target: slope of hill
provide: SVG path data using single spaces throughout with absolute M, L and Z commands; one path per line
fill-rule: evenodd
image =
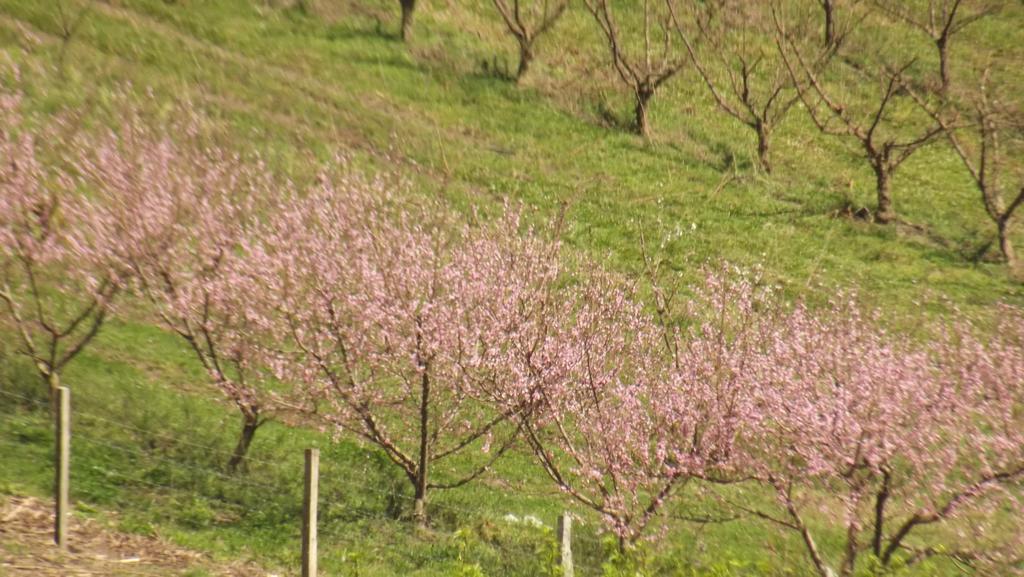
M 896 327 L 913 327 L 925 310 L 940 316 L 952 306 L 985 316 L 996 301 L 1024 302 L 1021 286 L 1004 265 L 991 259 L 994 231 L 959 160 L 941 143 L 914 156 L 894 180 L 896 203 L 905 223 L 883 226 L 852 218 L 849 213 L 872 202 L 874 178 L 853 147 L 820 135 L 801 110 L 793 110 L 778 134 L 773 175 L 759 172 L 751 133 L 716 110 L 694 70 L 686 69 L 655 98 L 649 142 L 617 125 L 630 114 L 628 97 L 610 74 L 602 40 L 586 12 L 573 9 L 539 47 L 538 62 L 521 86 L 495 72 L 514 65 L 513 45 L 487 1 L 426 2 L 417 17 L 415 38 L 408 46 L 395 38 L 397 3 L 381 0 L 315 0 L 306 11 L 264 0 L 158 0 L 64 1 L 64 10 L 77 25 L 66 34 L 53 1 L 0 0 L 0 53 L 20 69 L 29 108 L 42 116 L 61 109 L 85 110 L 96 124 L 112 120 L 111 94 L 128 90 L 154 115 L 167 114 L 171 102 L 191 101 L 209 116 L 231 147 L 261 154 L 276 170 L 307 181 L 318 164 L 341 152 L 366 170 L 392 170 L 412 180 L 419 193 L 444 195 L 458 208 L 492 210 L 504 199 L 520 200 L 547 216 L 567 206 L 566 241 L 627 271 L 640 267 L 640 238 L 666 239 L 666 256 L 685 277 L 708 258 L 760 267 L 792 297 L 820 302 L 838 289 L 855 288 Z M 271 424 L 256 440 L 252 469 L 241 481 L 222 474 L 222 462 L 234 439 L 235 418 L 202 390 L 200 371 L 175 339 L 147 320 L 144 312 L 131 310 L 107 326 L 98 341 L 64 376 L 76 391 L 75 498 L 90 508 L 120 510 L 125 530 L 159 534 L 226 559 L 251 558 L 266 566 L 296 567 L 302 446 L 325 446 L 322 567 L 342 575 L 455 575 L 478 562 L 487 575 L 538 575 L 550 561 L 550 530 L 506 519 L 534 514 L 550 526 L 564 505 L 523 455 L 510 458 L 485 482 L 439 497 L 433 530 L 421 532 L 394 518 L 404 507 L 404 487 L 378 454 L 345 441 L 332 445 L 327 436 Z M 1 348 L 0 397 L 0 491 L 45 495 L 50 486 L 48 425 L 35 376 L 10 347 Z M 798 544 L 770 529 L 724 523 L 683 531 L 656 555 L 658 568 L 684 567 L 702 574 L 783 574 L 804 562 Z M 1024 62 L 1024 6 L 1009 2 L 1002 17 L 980 21 L 958 42 L 954 72 L 967 77 L 991 50 Z M 884 28 L 861 43 L 881 52 L 895 51 L 931 65 L 927 42 Z M 584 520 L 576 556 L 583 575 L 597 574 L 603 554 L 593 518 Z M 1024 90 L 1024 67 L 1007 76 Z

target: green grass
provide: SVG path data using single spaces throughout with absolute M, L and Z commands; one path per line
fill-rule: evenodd
M 116 119 L 115 94 L 126 88 L 156 114 L 172 114 L 172 103 L 188 99 L 200 106 L 231 145 L 260 152 L 274 168 L 301 180 L 340 150 L 366 170 L 394 170 L 411 179 L 419 193 L 445 195 L 456 207 L 492 209 L 504 198 L 519 200 L 549 216 L 567 203 L 566 242 L 622 270 L 638 269 L 640 232 L 650 239 L 670 238 L 665 255 L 687 279 L 703 261 L 725 259 L 744 266 L 758 265 L 792 297 L 820 302 L 839 288 L 854 288 L 894 326 L 913 326 L 923 314 L 939 318 L 953 306 L 984 315 L 996 301 L 1024 302 L 1021 286 L 1001 264 L 973 257 L 994 235 L 959 161 L 940 144 L 914 156 L 893 181 L 897 208 L 903 217 L 928 229 L 926 234 L 833 216 L 845 204 L 871 206 L 873 177 L 850 145 L 820 136 L 797 109 L 775 135 L 774 174 L 770 179 L 753 170 L 753 135 L 716 110 L 692 71 L 685 71 L 654 100 L 652 141 L 644 141 L 602 121 L 602 109 L 628 116 L 629 102 L 605 65 L 601 42 L 582 10 L 573 10 L 540 47 L 539 60 L 524 86 L 515 86 L 486 71 L 481 62 L 506 61 L 514 68 L 513 46 L 486 1 L 427 2 L 418 17 L 415 42 L 409 47 L 394 39 L 394 1 L 318 0 L 312 15 L 255 0 L 130 0 L 95 3 L 63 55 L 53 3 L 30 0 L 0 0 L 0 50 L 21 68 L 29 107 L 42 117 L 66 109 L 86 110 L 97 124 Z M 481 564 L 487 575 L 539 575 L 550 535 L 503 521 L 505 513 L 536 515 L 550 526 L 565 505 L 524 455 L 514 455 L 484 482 L 437 497 L 434 529 L 423 532 L 398 519 L 407 489 L 379 455 L 349 442 L 273 424 L 259 432 L 252 456 L 258 461 L 240 484 L 219 474 L 235 439 L 236 418 L 201 387 L 201 373 L 176 339 L 132 313 L 111 324 L 63 378 L 76 392 L 75 498 L 101 511 L 118 511 L 124 529 L 165 534 L 180 543 L 227 558 L 250 557 L 271 567 L 293 570 L 297 563 L 299 483 L 303 447 L 324 447 L 322 565 L 330 575 L 442 575 L 458 571 L 461 557 Z M 797 542 L 762 526 L 732 523 L 701 529 L 678 527 L 654 555 L 654 566 L 704 567 L 734 561 L 750 574 L 800 574 L 804 562 Z M 48 420 L 0 396 L 0 489 L 43 495 L 50 485 Z M 1019 31 L 1024 8 L 1011 3 L 1004 17 L 982 21 L 957 43 L 959 75 L 981 62 L 989 49 L 1024 57 Z M 882 26 L 864 45 L 933 64 L 926 43 Z M 578 561 L 585 576 L 597 573 L 602 556 L 592 518 L 580 530 Z M 36 378 L 21 362 L 5 361 L 2 390 L 37 396 Z M 1009 80 L 1024 89 L 1022 71 L 1009 71 Z
M 435 525 L 423 532 L 404 520 L 410 509 L 407 483 L 381 455 L 346 441 L 332 443 L 329 436 L 272 423 L 259 430 L 246 474 L 234 477 L 223 472 L 240 424 L 229 408 L 211 402 L 209 391 L 195 390 L 193 383 L 202 382 L 172 336 L 152 329 L 114 324 L 103 335 L 93 354 L 85 355 L 64 377 L 74 390 L 72 496 L 82 512 L 117 511 L 121 530 L 166 536 L 184 546 L 211 552 L 217 558 L 250 558 L 270 567 L 292 572 L 298 563 L 304 447 L 322 446 L 320 527 L 322 547 L 321 567 L 344 574 L 379 575 L 447 575 L 459 566 L 459 552 L 484 566 L 488 575 L 539 575 L 544 551 L 554 543 L 549 532 L 505 521 L 505 514 L 536 515 L 551 525 L 562 506 L 546 486 L 534 482 L 525 456 L 517 456 L 502 464 L 495 475 L 506 489 L 496 488 L 494 479 L 460 493 L 437 493 L 431 510 Z M 5 365 L 14 371 L 0 379 L 0 445 L 5 467 L 0 468 L 0 492 L 46 496 L 52 485 L 52 431 L 41 388 L 18 360 L 4 357 Z M 462 528 L 473 537 L 463 544 L 453 533 Z

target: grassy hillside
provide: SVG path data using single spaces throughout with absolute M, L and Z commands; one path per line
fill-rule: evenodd
M 154 114 L 168 114 L 172 102 L 193 101 L 219 127 L 230 146 L 262 154 L 274 168 L 301 181 L 340 151 L 366 170 L 394 170 L 411 179 L 422 194 L 441 194 L 461 208 L 492 208 L 504 198 L 520 200 L 548 215 L 567 205 L 566 241 L 626 271 L 639 267 L 639 238 L 667 239 L 666 254 L 684 276 L 708 258 L 760 266 L 792 296 L 819 302 L 838 288 L 855 288 L 896 326 L 912 325 L 925 309 L 939 315 L 954 306 L 984 315 L 998 301 L 1024 302 L 1024 292 L 1005 266 L 979 254 L 995 233 L 960 163 L 943 145 L 932 146 L 912 158 L 893 181 L 897 210 L 916 227 L 876 225 L 842 216 L 846 207 L 873 204 L 873 176 L 851 145 L 821 136 L 800 110 L 794 110 L 776 136 L 775 173 L 769 178 L 754 168 L 754 135 L 716 110 L 694 72 L 686 70 L 655 97 L 652 113 L 654 137 L 648 142 L 626 132 L 608 117 L 629 115 L 628 97 L 612 77 L 597 29 L 582 10 L 573 10 L 539 46 L 538 63 L 519 87 L 494 74 L 495 65 L 515 69 L 513 45 L 487 1 L 429 0 L 418 14 L 414 41 L 408 46 L 395 39 L 397 3 L 383 0 L 315 0 L 307 12 L 261 0 L 116 0 L 92 3 L 69 41 L 63 41 L 54 1 L 0 0 L 0 52 L 20 68 L 29 108 L 42 116 L 63 109 L 84 110 L 98 125 L 117 117 L 109 102 L 126 87 Z M 540 575 L 551 552 L 550 531 L 506 519 L 506 514 L 538 516 L 548 527 L 565 506 L 525 456 L 513 456 L 484 482 L 437 497 L 434 528 L 421 532 L 396 518 L 408 499 L 403 482 L 377 453 L 317 433 L 271 424 L 257 436 L 250 473 L 240 482 L 221 473 L 235 436 L 236 415 L 211 400 L 198 368 L 175 337 L 156 328 L 141 310 L 120 315 L 63 378 L 76 392 L 75 496 L 81 514 L 109 517 L 128 531 L 154 532 L 225 558 L 248 557 L 289 574 L 297 565 L 302 447 L 323 445 L 322 568 L 337 575 L 448 575 L 479 562 L 486 575 Z M 802 552 L 790 537 L 752 523 L 693 526 L 673 522 L 671 537 L 654 557 L 655 567 L 720 574 L 801 574 Z M 0 491 L 45 495 L 51 483 L 48 426 L 35 373 L 13 354 L 13 344 L 0 351 Z M 1003 17 L 981 21 L 958 40 L 955 73 L 965 74 L 993 49 L 1024 62 L 1024 5 L 1010 2 Z M 933 58 L 925 41 L 884 26 L 857 46 L 920 58 L 923 67 Z M 603 552 L 594 519 L 584 519 L 576 549 L 582 575 L 598 574 Z M 1008 76 L 1024 90 L 1024 68 Z M 73 15 L 86 4 L 65 1 Z

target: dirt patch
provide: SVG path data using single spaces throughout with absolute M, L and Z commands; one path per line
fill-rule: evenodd
M 100 521 L 72 516 L 69 529 L 69 551 L 60 552 L 52 541 L 53 513 L 49 502 L 34 498 L 18 497 L 0 497 L 0 577 L 99 576 L 121 577 L 181 575 L 219 577 L 269 577 L 275 575 L 251 564 L 236 563 L 228 565 L 215 564 L 204 554 L 180 548 L 158 538 L 122 533 L 103 525 Z

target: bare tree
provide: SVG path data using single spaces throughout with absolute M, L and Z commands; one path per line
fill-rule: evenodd
M 987 68 L 982 75 L 979 89 L 969 94 L 969 100 L 973 103 L 972 122 L 961 123 L 957 114 L 951 117 L 929 105 L 925 98 L 912 92 L 912 97 L 939 124 L 970 175 L 981 197 L 986 213 L 996 226 L 999 249 L 1010 268 L 1016 268 L 1018 263 L 1010 234 L 1010 225 L 1015 212 L 1024 201 L 1024 172 L 1018 169 L 1015 175 L 1005 162 L 1007 150 L 1018 155 L 1024 151 L 1024 112 L 1007 105 L 999 97 L 994 97 L 990 81 L 990 72 Z M 1014 181 L 1007 191 L 1006 180 Z M 1011 198 L 1007 201 L 1007 192 Z
M 907 24 L 928 36 L 935 46 L 939 57 L 939 66 L 941 93 L 946 96 L 951 82 L 949 46 L 952 38 L 970 25 L 998 10 L 998 5 L 993 2 L 981 4 L 969 12 L 965 5 L 972 3 L 961 0 L 928 0 L 926 10 L 920 3 L 903 0 L 874 0 L 873 4 L 883 12 Z
M 66 59 L 70 44 L 82 24 L 93 8 L 93 4 L 92 0 L 88 0 L 84 6 L 75 11 L 72 10 L 71 6 L 65 4 L 65 0 L 56 0 L 56 7 L 58 24 L 60 31 L 61 46 L 58 56 L 58 70 L 63 74 Z
M 841 101 L 825 84 L 813 65 L 807 61 L 779 18 L 777 13 L 772 11 L 776 27 L 776 42 L 784 63 L 815 126 L 823 133 L 843 137 L 851 137 L 858 142 L 876 177 L 877 205 L 874 220 L 882 224 L 890 223 L 897 218 L 892 199 L 891 182 L 894 173 L 913 153 L 934 140 L 942 131 L 941 125 L 931 122 L 907 135 L 901 127 L 907 124 L 905 119 L 893 119 L 890 114 L 895 101 L 906 93 L 905 74 L 914 62 L 910 61 L 896 68 L 880 65 L 877 77 L 880 88 L 877 99 L 868 107 L 859 111 L 853 109 L 848 102 Z
M 649 136 L 648 106 L 658 88 L 683 68 L 687 60 L 685 56 L 676 56 L 671 40 L 671 0 L 643 0 L 641 7 L 640 54 L 633 54 L 630 45 L 636 43 L 620 28 L 609 0 L 584 0 L 585 6 L 594 17 L 608 42 L 614 67 L 619 77 L 635 94 L 635 130 L 642 136 Z
M 399 0 L 401 8 L 401 19 L 400 36 L 403 41 L 410 41 L 412 34 L 412 26 L 417 0 Z
M 839 48 L 852 29 L 856 27 L 857 20 L 844 18 L 843 13 L 859 4 L 861 0 L 816 0 L 817 4 L 821 9 L 821 14 L 823 18 L 822 31 L 823 46 L 827 49 L 834 50 Z
M 703 49 L 690 39 L 680 13 L 673 7 L 671 15 L 675 28 L 682 40 L 692 62 L 720 109 L 754 131 L 757 138 L 758 163 L 767 172 L 771 172 L 769 152 L 772 133 L 799 98 L 784 64 L 775 48 L 764 44 L 763 39 L 772 35 L 765 23 L 767 15 L 761 5 L 736 0 L 718 0 L 705 3 L 692 3 L 691 15 L 699 39 L 703 41 Z
M 568 0 L 556 0 L 553 5 L 547 0 L 540 1 L 520 0 L 502 0 L 493 0 L 496 7 L 511 34 L 516 38 L 519 48 L 519 63 L 515 79 L 519 82 L 527 72 L 535 54 L 534 49 L 534 43 L 537 38 L 552 28 L 568 7 Z

